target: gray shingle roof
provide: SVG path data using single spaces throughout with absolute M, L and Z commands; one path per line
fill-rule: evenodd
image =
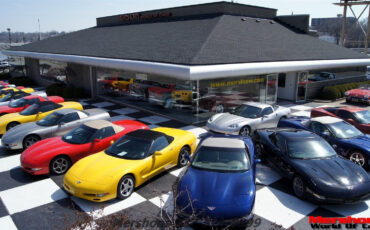
M 284 61 L 318 60 L 355 59 L 367 58 L 367 56 L 318 39 L 305 34 L 297 33 L 285 26 L 270 20 L 251 18 L 247 18 L 239 16 L 223 15 L 215 17 L 178 21 L 173 21 L 93 28 L 83 30 L 17 47 L 12 47 L 11 51 L 23 51 L 44 53 L 63 54 L 135 60 L 191 65 L 221 64 L 238 63 Z

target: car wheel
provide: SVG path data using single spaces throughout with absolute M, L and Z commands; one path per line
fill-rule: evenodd
M 255 154 L 257 158 L 261 159 L 262 157 L 262 148 L 261 144 L 257 143 L 255 145 Z
M 65 156 L 55 156 L 57 157 L 53 158 L 50 164 L 50 173 L 56 175 L 61 175 L 67 172 L 67 171 L 70 167 L 71 166 L 71 162 L 69 158 Z
M 306 191 L 306 187 L 305 183 L 301 177 L 297 175 L 297 176 L 294 177 L 292 183 L 293 191 L 294 193 L 298 198 L 303 199 L 305 198 Z
M 363 153 L 359 151 L 355 150 L 355 151 L 350 152 L 349 156 L 349 160 L 364 168 L 366 168 L 367 164 L 366 165 L 367 161 L 367 160 Z
M 10 130 L 10 129 L 15 127 L 16 126 L 20 124 L 21 123 L 16 122 L 12 122 L 8 124 L 6 128 L 6 131 Z
M 120 180 L 118 184 L 117 191 L 117 197 L 122 200 L 128 198 L 133 192 L 135 184 L 135 180 L 133 176 L 129 175 L 124 175 Z
M 179 153 L 178 159 L 178 163 L 177 166 L 179 167 L 183 167 L 187 165 L 188 161 L 186 157 L 186 155 L 190 155 L 190 150 L 189 148 L 184 146 L 185 147 L 182 147 Z
M 240 129 L 239 134 L 241 136 L 246 136 L 250 135 L 250 133 L 251 131 L 249 126 L 244 126 Z
M 31 135 L 27 136 L 25 139 L 24 137 L 23 144 L 23 148 L 26 149 L 28 148 L 35 143 L 41 140 L 41 138 L 39 136 L 35 135 Z
M 288 118 L 285 116 L 281 116 L 283 117 L 280 117 L 279 121 L 286 119 Z
M 216 106 L 215 111 L 217 113 L 223 113 L 224 111 L 224 106 L 221 104 L 220 104 Z

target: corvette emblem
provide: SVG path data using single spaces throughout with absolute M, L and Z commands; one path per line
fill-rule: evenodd
M 79 184 L 82 182 L 80 181 L 75 182 L 78 184 Z
M 215 210 L 216 207 L 208 206 L 207 208 L 211 211 Z

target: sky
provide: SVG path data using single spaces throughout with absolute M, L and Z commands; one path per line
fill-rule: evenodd
M 40 28 L 42 32 L 50 31 L 52 30 L 69 32 L 91 27 L 96 26 L 96 18 L 105 16 L 135 12 L 139 11 L 157 9 L 187 5 L 197 4 L 218 1 L 206 0 L 0 0 L 0 31 L 4 31 L 10 27 L 11 31 L 26 32 L 36 32 L 39 30 L 38 19 L 40 20 Z M 305 14 L 310 14 L 311 18 L 324 17 L 335 17 L 343 12 L 343 8 L 332 4 L 336 2 L 340 0 L 237 0 L 234 2 L 245 4 L 274 8 L 278 10 L 278 15 Z M 364 7 L 362 6 L 354 6 L 353 9 L 358 16 Z M 363 14 L 367 16 L 368 11 Z

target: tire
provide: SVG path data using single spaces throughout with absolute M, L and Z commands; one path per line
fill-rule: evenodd
M 279 121 L 286 119 L 288 118 L 285 116 L 281 116 L 283 117 L 280 117 Z
M 133 176 L 129 175 L 124 175 L 120 180 L 117 187 L 117 198 L 123 200 L 127 198 L 132 194 L 135 187 L 135 180 Z
M 239 134 L 241 136 L 249 136 L 251 132 L 251 130 L 249 126 L 244 126 L 240 129 Z
M 263 156 L 262 151 L 262 145 L 260 143 L 256 143 L 255 146 L 255 154 L 256 158 L 258 158 L 262 160 L 262 154 Z
M 217 105 L 215 108 L 215 112 L 218 113 L 223 113 L 224 111 L 224 106 L 221 104 Z
M 21 123 L 15 122 L 11 122 L 7 125 L 6 130 L 6 131 L 10 130 L 10 129 L 15 127 L 16 126 L 20 124 Z
M 185 147 L 182 147 L 179 153 L 177 166 L 180 168 L 186 166 L 188 164 L 188 160 L 186 158 L 187 153 L 189 156 L 190 154 L 190 149 L 188 147 L 184 146 Z
M 60 155 L 55 157 L 51 160 L 49 167 L 50 173 L 50 174 L 57 175 L 61 175 L 67 172 L 68 170 L 71 166 L 71 162 L 69 158 L 66 156 Z
M 304 181 L 301 176 L 297 175 L 293 177 L 292 184 L 292 188 L 295 195 L 296 196 L 301 199 L 304 200 L 306 197 L 306 185 Z
M 353 162 L 362 167 L 366 169 L 367 167 L 367 159 L 365 155 L 360 151 L 356 150 L 352 151 L 348 154 L 348 159 Z
M 37 135 L 29 135 L 25 137 L 23 141 L 23 148 L 24 150 L 28 148 L 35 143 L 41 140 L 41 138 Z

